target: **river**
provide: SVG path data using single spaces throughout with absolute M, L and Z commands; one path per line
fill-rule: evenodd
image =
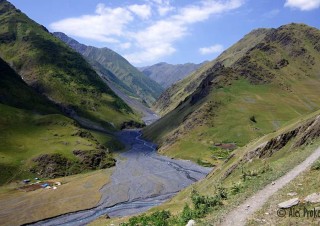
M 197 181 L 205 177 L 212 169 L 203 167 L 186 160 L 178 160 L 159 155 L 156 151 L 156 145 L 141 139 L 141 132 L 137 130 L 120 131 L 117 135 L 122 142 L 131 147 L 128 151 L 118 155 L 116 167 L 111 177 L 111 181 L 101 188 L 102 198 L 96 207 L 71 213 L 64 214 L 56 217 L 36 222 L 28 225 L 85 225 L 106 214 L 110 217 L 118 217 L 141 213 L 168 200 L 184 188 Z

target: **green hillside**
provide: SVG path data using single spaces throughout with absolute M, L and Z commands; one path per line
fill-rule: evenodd
M 155 111 L 161 115 L 164 115 L 174 109 L 191 94 L 194 92 L 206 75 L 206 72 L 218 62 L 222 63 L 226 67 L 231 65 L 235 62 L 246 53 L 249 49 L 253 47 L 261 41 L 270 30 L 271 29 L 256 29 L 251 32 L 245 36 L 235 44 L 226 50 L 218 57 L 210 62 L 207 63 L 192 73 L 182 80 L 170 87 L 165 91 L 163 93 L 154 105 L 153 107 Z
M 27 85 L 15 71 L 0 58 L 0 158 L 0 168 L 1 174 L 0 181 L 0 185 L 11 182 L 17 179 L 24 179 L 38 176 L 49 178 L 74 174 L 90 170 L 114 166 L 114 161 L 109 151 L 119 147 L 117 141 L 112 137 L 85 130 L 81 128 L 72 120 L 60 114 L 59 109 L 45 97 L 40 95 Z M 41 158 L 41 162 L 36 160 Z
M 30 110 L 35 112 L 46 113 L 59 113 L 58 107 L 48 101 L 48 99 L 38 94 L 23 81 L 20 76 L 16 74 L 10 66 L 0 58 L 0 103 L 10 106 L 27 110 Z
M 217 164 L 227 156 L 229 150 L 219 151 L 215 144 L 243 146 L 252 140 L 265 134 L 272 132 L 285 125 L 291 120 L 298 117 L 315 111 L 320 108 L 319 90 L 320 84 L 319 72 L 320 68 L 320 49 L 319 45 L 320 31 L 302 24 L 291 24 L 269 31 L 256 45 L 245 51 L 244 55 L 228 66 L 218 63 L 209 69 L 207 64 L 200 72 L 205 69 L 204 77 L 196 90 L 182 102 L 176 108 L 154 124 L 144 129 L 144 137 L 155 141 L 160 145 L 159 151 L 172 157 L 189 159 L 201 163 Z
M 108 48 L 98 48 L 82 44 L 60 32 L 55 32 L 54 35 L 66 43 L 75 50 L 84 56 L 96 71 L 102 76 L 106 78 L 111 81 L 114 85 L 124 92 L 130 97 L 139 99 L 140 101 L 149 105 L 153 104 L 160 95 L 163 89 L 160 85 L 145 75 L 132 65 L 124 58 L 117 53 Z
M 66 112 L 70 112 L 74 111 L 79 115 L 90 119 L 97 122 L 106 121 L 119 128 L 124 121 L 137 120 L 137 117 L 127 105 L 111 91 L 91 67 L 81 56 L 59 40 L 53 36 L 42 26 L 34 22 L 8 2 L 3 0 L 0 3 L 0 56 L 7 62 L 22 76 L 25 82 L 57 104 Z

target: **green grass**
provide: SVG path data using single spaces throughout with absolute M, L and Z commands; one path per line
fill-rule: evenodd
M 17 179 L 27 178 L 32 176 L 29 170 L 33 164 L 32 159 L 42 154 L 49 154 L 58 153 L 69 159 L 74 160 L 76 159 L 72 152 L 74 150 L 92 150 L 96 148 L 97 143 L 94 139 L 75 135 L 80 129 L 74 121 L 59 114 L 43 115 L 33 114 L 32 112 L 15 108 L 0 104 L 0 141 L 1 145 L 0 150 L 0 163 L 1 171 L 0 184 L 7 183 Z M 111 151 L 122 147 L 113 137 L 111 137 L 94 132 L 94 135 L 100 144 L 104 145 Z
M 320 85 L 320 80 L 313 80 L 309 78 L 292 85 L 293 92 L 285 92 L 278 86 L 272 84 L 258 85 L 250 84 L 247 80 L 241 79 L 236 81 L 230 86 L 215 90 L 206 99 L 221 103 L 214 111 L 214 117 L 205 117 L 206 122 L 201 126 L 196 126 L 195 129 L 189 130 L 183 128 L 183 125 L 179 127 L 179 122 L 183 121 L 184 116 L 189 114 L 202 104 L 192 106 L 184 109 L 178 108 L 164 117 L 163 119 L 144 129 L 144 134 L 147 139 L 153 140 L 162 145 L 160 152 L 172 157 L 185 159 L 189 159 L 195 162 L 199 159 L 214 164 L 218 164 L 210 150 L 214 143 L 233 143 L 241 147 L 253 140 L 264 135 L 277 130 L 281 127 L 289 124 L 291 120 L 315 111 L 320 108 L 320 101 L 317 90 Z M 166 138 L 171 136 L 172 132 L 175 128 L 179 128 L 181 135 L 178 140 L 168 147 L 166 145 Z M 257 122 L 255 123 L 249 119 L 253 114 Z M 308 105 L 304 99 L 308 99 L 313 105 Z M 200 113 L 194 117 L 204 118 Z
M 168 91 L 169 98 L 174 99 L 177 95 L 179 100 L 164 107 L 163 111 L 171 111 L 155 123 L 143 129 L 144 137 L 155 142 L 159 145 L 159 151 L 169 156 L 188 159 L 195 161 L 199 158 L 203 161 L 208 161 L 214 164 L 216 163 L 209 151 L 213 143 L 234 143 L 240 147 L 257 138 L 274 131 L 288 124 L 291 120 L 316 111 L 320 108 L 319 90 L 320 84 L 319 72 L 320 68 L 320 54 L 315 48 L 316 41 L 320 36 L 319 30 L 300 24 L 290 24 L 274 30 L 274 35 L 261 33 L 250 50 L 246 49 L 243 40 L 227 51 L 243 53 L 236 56 L 237 61 L 231 60 L 229 65 L 212 75 L 211 84 L 204 84 L 194 93 L 185 90 L 187 84 L 191 84 L 190 78 L 203 79 L 202 73 L 212 66 L 207 65 L 182 81 Z M 283 68 L 275 67 L 283 60 L 289 63 Z M 198 98 L 204 91 L 209 91 L 205 97 Z M 284 44 L 281 37 L 288 37 L 288 41 Z M 253 34 L 249 34 L 245 39 L 251 40 Z M 274 51 L 267 51 L 268 47 Z M 253 116 L 256 122 L 251 121 Z M 171 89 L 176 90 L 170 94 Z M 220 56 L 225 56 L 226 52 Z
M 254 30 L 245 36 L 245 37 L 225 51 L 218 57 L 195 71 L 185 78 L 166 90 L 167 94 L 166 99 L 169 95 L 170 101 L 169 107 L 164 105 L 165 101 L 160 98 L 155 104 L 154 108 L 156 112 L 163 116 L 168 113 L 174 109 L 186 98 L 195 91 L 198 86 L 203 78 L 203 74 L 210 68 L 218 62 L 222 63 L 226 66 L 230 66 L 240 58 L 251 48 L 261 41 L 266 35 L 269 30 L 267 29 L 258 29 Z

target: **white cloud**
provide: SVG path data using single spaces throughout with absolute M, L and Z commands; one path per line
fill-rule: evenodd
M 160 16 L 164 16 L 168 14 L 170 12 L 174 10 L 175 8 L 171 6 L 158 6 L 158 9 L 157 9 Z
M 285 5 L 285 7 L 297 8 L 303 11 L 307 11 L 319 8 L 320 6 L 320 0 L 286 0 Z
M 207 20 L 212 15 L 219 14 L 238 8 L 243 4 L 243 0 L 232 0 L 223 2 L 219 1 L 208 0 L 206 1 L 201 1 L 200 4 L 193 4 L 180 9 L 177 14 L 175 14 L 165 19 L 158 21 L 149 27 L 142 31 L 132 34 L 132 36 L 140 50 L 136 52 L 125 55 L 128 60 L 133 63 L 141 63 L 147 60 L 152 61 L 171 54 L 175 52 L 174 43 L 188 34 L 188 29 L 190 25 Z
M 232 0 L 221 2 L 223 1 L 206 0 L 208 1 L 201 1 L 201 4 L 197 5 L 191 5 L 181 9 L 179 13 L 180 14 L 175 15 L 174 18 L 179 21 L 181 21 L 186 24 L 190 24 L 203 21 L 208 19 L 211 15 L 215 14 L 219 14 L 238 8 L 242 5 L 244 1 L 242 0 Z
M 145 5 L 141 5 L 133 4 L 135 5 L 131 5 L 127 8 L 138 16 L 142 18 L 142 19 L 146 19 L 150 18 L 151 14 L 151 6 L 149 5 L 143 4 Z
M 218 15 L 238 8 L 243 4 L 245 0 L 200 0 L 186 6 L 178 8 L 174 8 L 169 0 L 145 0 L 145 4 L 141 5 L 131 5 L 114 8 L 107 7 L 103 4 L 98 4 L 94 15 L 86 15 L 76 18 L 69 18 L 51 24 L 50 28 L 56 31 L 61 31 L 69 35 L 87 38 L 102 42 L 117 42 L 116 47 L 125 50 L 128 54 L 124 54 L 127 59 L 133 63 L 139 63 L 154 62 L 165 56 L 168 56 L 176 52 L 175 43 L 187 35 L 190 35 L 190 28 L 193 24 L 205 21 L 213 15 Z M 160 15 L 152 15 L 155 10 Z
M 202 55 L 217 53 L 219 53 L 223 51 L 224 49 L 224 47 L 222 45 L 218 44 L 215 45 L 207 47 L 200 48 L 199 51 Z
M 123 8 L 109 8 L 102 4 L 98 4 L 94 15 L 86 15 L 76 18 L 69 18 L 52 23 L 49 27 L 54 31 L 60 31 L 71 35 L 103 42 L 109 42 L 113 43 L 118 42 L 117 37 L 123 35 L 126 25 L 130 23 L 133 19 L 131 13 L 127 10 Z

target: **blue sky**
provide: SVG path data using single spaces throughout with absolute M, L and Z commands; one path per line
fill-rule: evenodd
M 82 43 L 98 47 L 108 47 L 121 54 L 136 66 L 142 66 L 151 65 L 158 62 L 166 62 L 174 64 L 191 62 L 196 63 L 214 59 L 225 49 L 229 47 L 253 29 L 263 27 L 267 28 L 276 27 L 292 22 L 305 23 L 314 27 L 320 28 L 320 0 L 181 0 L 93 0 L 8 0 L 32 19 L 45 26 L 51 31 L 61 31 Z

